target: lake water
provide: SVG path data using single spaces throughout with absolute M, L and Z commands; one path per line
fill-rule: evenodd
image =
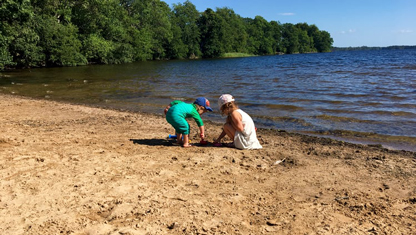
M 269 56 L 225 59 L 198 60 L 155 61 L 118 65 L 100 65 L 64 68 L 49 68 L 9 71 L 0 73 L 0 92 L 4 93 L 106 107 L 127 110 L 162 114 L 162 110 L 171 100 L 180 99 L 190 103 L 197 97 L 206 96 L 216 112 L 204 114 L 203 118 L 222 123 L 223 118 L 218 113 L 217 98 L 225 92 L 233 95 L 241 108 L 251 115 L 258 127 L 284 130 L 328 137 L 362 143 L 379 144 L 392 148 L 416 151 L 416 50 L 381 50 L 379 51 L 359 51 Z

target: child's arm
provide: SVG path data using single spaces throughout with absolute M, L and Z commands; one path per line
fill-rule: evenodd
M 204 140 L 205 136 L 204 129 L 204 124 L 201 118 L 199 113 L 198 113 L 197 109 L 193 109 L 191 113 L 189 114 L 195 121 L 198 127 L 199 127 L 200 135 L 201 140 Z
M 225 138 L 226 132 L 223 130 L 221 134 L 219 136 L 214 142 L 215 143 L 219 143 L 224 136 Z
M 199 128 L 201 141 L 202 140 L 204 140 L 205 136 L 204 130 L 204 126 L 200 126 Z
M 233 111 L 235 112 L 232 112 L 230 116 L 231 116 L 231 125 L 237 130 L 235 131 L 243 132 L 244 128 L 244 126 L 242 122 L 242 118 L 241 114 L 237 111 Z

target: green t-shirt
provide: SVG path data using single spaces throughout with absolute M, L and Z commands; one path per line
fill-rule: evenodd
M 171 106 L 166 115 L 166 118 L 169 123 L 173 126 L 178 133 L 189 134 L 189 125 L 186 120 L 186 118 L 193 118 L 198 126 L 199 127 L 204 125 L 195 105 L 196 104 L 189 104 L 181 101 L 177 102 L 178 101 L 175 101 L 171 102 Z
M 173 106 L 180 103 L 182 103 L 184 102 L 179 100 L 175 100 L 171 102 L 170 105 L 171 106 Z

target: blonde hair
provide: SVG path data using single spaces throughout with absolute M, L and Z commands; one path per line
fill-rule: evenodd
M 229 102 L 221 106 L 220 111 L 221 111 L 221 115 L 226 115 L 224 114 L 228 113 L 227 115 L 231 114 L 234 111 L 238 109 L 238 105 L 234 102 L 236 101 L 233 101 Z

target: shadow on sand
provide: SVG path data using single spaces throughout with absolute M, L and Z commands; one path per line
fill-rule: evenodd
M 147 145 L 150 146 L 178 146 L 180 145 L 176 144 L 176 140 L 162 139 L 131 139 L 129 140 L 133 142 L 133 144 Z M 211 143 L 207 144 L 193 143 L 191 143 L 192 146 L 205 147 L 212 147 L 212 145 Z
M 131 139 L 129 140 L 133 142 L 133 144 L 138 144 L 152 146 L 171 146 L 173 145 L 172 142 L 166 139 Z

